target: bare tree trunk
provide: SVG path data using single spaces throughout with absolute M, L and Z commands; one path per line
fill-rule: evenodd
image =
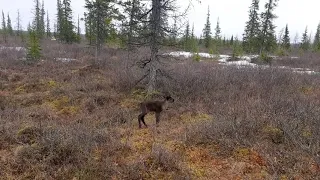
M 160 34 L 160 30 L 161 24 L 160 26 L 161 12 L 161 0 L 152 0 L 152 6 L 151 25 L 151 42 L 150 46 L 151 52 L 151 57 L 149 65 L 149 81 L 147 91 L 148 89 L 148 93 L 152 93 L 156 89 L 157 71 L 159 68 L 158 63 L 158 59 L 157 55 L 159 50 L 159 42 L 158 42 Z

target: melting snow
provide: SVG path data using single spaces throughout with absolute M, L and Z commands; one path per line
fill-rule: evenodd
M 271 66 L 262 65 L 258 65 L 250 62 L 254 58 L 256 58 L 260 56 L 258 55 L 251 55 L 236 57 L 240 59 L 237 61 L 230 61 L 228 60 L 232 57 L 228 55 L 214 55 L 207 53 L 198 53 L 199 56 L 203 58 L 214 58 L 218 57 L 219 58 L 218 62 L 222 65 L 233 65 L 239 67 L 252 67 L 267 68 Z M 301 74 L 320 74 L 320 72 L 316 72 L 311 70 L 307 68 L 292 68 L 284 66 L 278 66 L 280 67 L 275 67 L 277 68 L 291 70 L 294 72 Z M 186 58 L 192 57 L 195 54 L 193 53 L 182 51 L 178 51 L 176 52 L 166 53 L 163 55 L 175 56 L 173 57 L 178 57 L 182 56 Z M 289 57 L 292 59 L 297 59 L 300 57 Z M 269 56 L 272 58 L 278 58 L 278 56 Z
M 55 60 L 63 62 L 67 62 L 76 61 L 76 59 L 68 58 L 55 58 Z
M 226 65 L 230 65 L 245 66 L 258 66 L 256 64 L 248 62 L 249 61 L 244 60 L 240 60 L 238 61 L 230 61 L 225 63 Z
M 26 48 L 22 47 L 10 47 L 0 46 L 0 50 L 9 50 L 22 51 L 26 51 Z

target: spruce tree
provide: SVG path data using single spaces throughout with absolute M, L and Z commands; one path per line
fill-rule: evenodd
M 320 22 L 317 27 L 316 33 L 314 38 L 313 47 L 315 51 L 319 51 L 320 49 Z
M 63 20 L 62 22 L 63 18 L 63 13 L 61 0 L 57 0 L 57 13 L 56 17 L 57 15 L 56 26 L 56 33 L 55 37 L 59 39 L 60 39 L 61 27 L 63 26 L 62 24 Z
M 281 43 L 282 48 L 287 49 L 285 50 L 289 50 L 291 45 L 290 44 L 290 37 L 288 27 L 288 25 L 286 25 L 284 34 L 282 40 L 282 45 Z
M 246 52 L 251 53 L 257 53 L 259 50 L 258 39 L 260 32 L 260 24 L 259 19 L 260 21 L 258 10 L 259 12 L 259 0 L 252 0 L 251 7 L 250 5 L 249 12 L 249 19 L 246 23 L 245 30 L 243 36 L 243 47 Z
M 2 33 L 4 42 L 7 43 L 7 32 L 8 34 L 7 28 L 5 16 L 3 10 L 2 13 Z
M 206 48 L 209 48 L 211 43 L 211 30 L 210 15 L 210 10 L 208 6 L 207 20 L 204 28 L 203 31 L 204 44 Z
M 309 49 L 310 43 L 308 35 L 308 30 L 306 26 L 304 33 L 302 35 L 301 45 L 300 48 L 305 51 L 307 51 Z
M 90 22 L 88 27 L 91 32 L 90 33 L 90 37 L 94 36 L 96 51 L 96 59 L 97 61 L 99 57 L 101 52 L 102 46 L 108 40 L 114 40 L 116 34 L 113 22 L 113 18 L 114 19 L 120 16 L 119 15 L 118 9 L 116 9 L 114 5 L 115 5 L 116 1 L 114 0 L 98 0 L 94 2 L 95 1 L 86 0 L 85 8 L 89 11 L 88 12 L 87 17 L 89 21 Z
M 53 28 L 54 27 L 53 32 L 53 36 L 56 40 L 57 34 L 57 24 L 55 22 L 54 24 Z
M 7 19 L 7 31 L 10 36 L 13 36 L 14 34 L 12 25 L 11 20 L 9 13 L 8 12 Z
M 277 43 L 275 33 L 275 25 L 273 24 L 274 19 L 278 17 L 272 12 L 274 11 L 277 5 L 278 0 L 268 0 L 265 5 L 265 12 L 261 13 L 261 24 L 260 45 L 260 55 L 264 56 L 265 53 L 269 53 L 273 51 L 274 51 L 277 46 Z
M 217 42 L 219 42 L 221 39 L 221 31 L 219 19 L 218 17 L 216 26 L 215 31 L 215 37 L 214 37 Z
M 230 41 L 230 45 L 233 45 L 234 43 L 234 36 L 232 34 Z
M 47 10 L 47 14 L 46 27 L 46 34 L 47 38 L 51 38 L 51 34 L 50 21 L 49 14 Z
M 224 36 L 222 41 L 222 45 L 225 46 L 227 41 L 225 36 Z
M 45 12 L 44 5 L 44 1 L 42 1 L 40 12 L 40 19 L 39 30 L 38 34 L 39 32 L 39 37 L 42 38 L 45 36 L 46 32 L 45 25 L 46 27 L 45 22 Z
M 71 3 L 70 5 L 71 0 L 63 0 L 62 3 L 61 12 L 62 10 L 62 16 L 61 23 L 59 27 L 60 28 L 59 37 L 62 42 L 67 43 L 71 43 L 76 42 L 76 35 L 74 31 L 74 27 L 72 19 L 72 14 Z
M 79 44 L 81 41 L 81 35 L 80 22 L 80 18 L 78 14 L 77 28 L 77 40 L 76 40 Z
M 142 4 L 140 0 L 128 0 L 121 4 L 124 10 L 123 16 L 122 18 L 123 26 L 121 32 L 122 36 L 122 41 L 126 44 L 127 44 L 129 51 L 133 50 L 133 46 L 140 43 L 143 43 L 143 38 L 141 38 L 144 34 L 148 33 L 148 28 L 145 22 L 147 21 L 148 21 L 148 15 L 143 11 L 146 11 L 146 7 L 142 6 Z M 171 45 L 176 44 L 177 34 L 175 30 L 173 30 L 179 28 L 176 26 L 177 20 L 175 17 L 173 20 L 174 21 L 174 25 L 170 34 L 170 41 Z
M 91 10 L 92 10 L 87 7 L 88 11 L 89 11 L 88 13 L 84 13 L 85 29 L 85 36 L 88 41 L 89 45 L 93 45 L 95 40 L 94 39 L 94 33 L 93 35 L 94 29 L 93 18 Z
M 17 17 L 16 22 L 17 23 L 16 28 L 16 34 L 17 36 L 21 36 L 22 30 L 21 23 L 21 19 L 20 12 L 18 9 L 17 13 Z
M 191 50 L 190 41 L 190 26 L 189 21 L 186 26 L 185 33 L 183 39 L 184 48 L 186 51 L 190 51 Z
M 172 32 L 170 32 L 170 45 L 175 45 L 177 44 L 178 28 L 177 16 L 174 16 L 173 20 L 174 22 L 172 30 Z
M 237 36 L 236 38 L 235 36 L 235 39 L 232 46 L 232 59 L 236 59 L 243 54 L 243 46 L 242 46 L 240 41 Z
M 35 6 L 33 14 L 34 12 L 34 14 L 33 27 L 32 29 L 35 30 L 35 31 L 37 35 L 37 36 L 41 37 L 41 12 L 39 0 L 34 0 Z
M 29 22 L 28 31 L 29 35 L 27 47 L 27 61 L 30 62 L 34 62 L 40 60 L 41 56 L 41 49 L 39 40 L 39 36 L 33 26 L 32 28 Z
M 196 37 L 194 33 L 194 25 L 193 23 L 191 34 L 191 41 L 190 39 L 191 43 L 191 50 L 193 53 L 198 52 L 198 45 Z

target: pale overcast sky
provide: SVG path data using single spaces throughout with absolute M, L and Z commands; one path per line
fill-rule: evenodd
M 194 22 L 196 34 L 200 36 L 206 20 L 207 8 L 210 5 L 212 29 L 214 29 L 218 16 L 220 19 L 220 24 L 223 35 L 230 37 L 232 34 L 241 37 L 245 23 L 248 19 L 248 10 L 252 0 L 202 0 L 201 5 L 194 1 L 194 5 L 189 12 L 189 20 L 191 24 Z M 293 38 L 297 32 L 300 37 L 307 25 L 308 27 L 308 32 L 313 34 L 316 30 L 317 25 L 320 21 L 319 9 L 320 5 L 320 0 L 280 0 L 275 12 L 279 16 L 275 21 L 277 33 L 288 23 L 291 37 Z M 31 12 L 33 7 L 33 0 L 0 0 L 0 8 L 6 13 L 10 13 L 13 24 L 15 25 L 16 13 L 19 8 L 22 18 L 24 28 L 26 28 L 28 22 L 32 20 L 32 16 Z M 71 5 L 74 12 L 74 20 L 79 14 L 82 18 L 84 10 L 84 0 L 71 0 Z M 49 12 L 51 19 L 55 19 L 56 9 L 56 0 L 44 0 L 45 7 Z M 189 1 L 185 0 L 178 0 L 178 5 L 185 7 Z M 261 0 L 260 5 L 260 11 L 263 10 L 263 7 L 266 0 Z

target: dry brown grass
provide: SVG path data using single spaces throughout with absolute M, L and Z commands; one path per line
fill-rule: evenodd
M 319 125 L 320 109 L 320 75 L 304 75 L 272 69 L 240 69 L 233 67 L 222 67 L 214 63 L 207 62 L 197 63 L 189 61 L 182 63 L 171 60 L 165 70 L 173 79 L 159 79 L 159 91 L 169 91 L 176 100 L 169 111 L 164 112 L 159 128 L 151 125 L 155 123 L 153 114 L 146 116 L 146 122 L 152 126 L 147 129 L 138 129 L 138 111 L 137 104 L 145 98 L 150 98 L 143 90 L 146 81 L 142 81 L 136 88 L 135 83 L 143 73 L 138 68 L 126 68 L 137 59 L 145 57 L 144 50 L 135 57 L 130 58 L 121 50 L 107 50 L 102 58 L 107 62 L 92 66 L 90 52 L 79 45 L 65 46 L 50 43 L 44 49 L 46 55 L 43 62 L 31 65 L 27 65 L 11 58 L 8 54 L 0 60 L 0 175 L 5 179 L 216 179 L 318 179 L 320 175 L 319 145 L 320 133 Z M 53 58 L 58 56 L 80 59 L 71 63 L 56 62 Z

